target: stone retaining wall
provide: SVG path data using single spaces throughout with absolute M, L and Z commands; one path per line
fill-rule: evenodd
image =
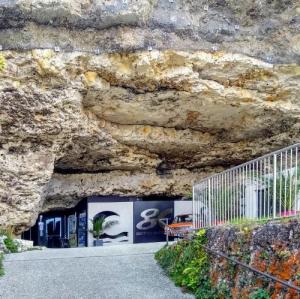
M 298 286 L 300 285 L 300 222 L 296 220 L 286 222 L 276 222 L 258 226 L 249 225 L 245 224 L 238 227 L 234 227 L 212 228 L 207 231 L 208 241 L 208 247 L 215 250 L 223 252 L 261 271 L 266 272 L 276 277 Z M 300 298 L 300 294 L 291 289 L 287 290 L 282 287 L 279 283 L 268 282 L 266 279 L 259 277 L 254 273 L 235 265 L 223 258 L 216 258 L 214 255 L 211 259 L 211 277 L 213 284 L 218 285 L 223 282 L 227 285 L 231 292 L 233 298 L 249 298 L 249 294 L 253 294 L 256 288 L 258 293 L 265 291 L 271 295 L 271 298 Z

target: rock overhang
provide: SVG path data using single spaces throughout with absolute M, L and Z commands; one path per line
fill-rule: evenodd
M 276 1 L 266 8 L 266 2 L 261 1 L 263 7 L 259 10 L 252 1 L 246 1 L 239 7 L 231 0 L 221 5 L 218 1 L 212 1 L 208 8 L 200 1 L 183 2 L 153 1 L 136 2 L 110 1 L 110 5 L 125 9 L 123 16 L 136 14 L 136 18 L 119 19 L 119 12 L 111 10 L 111 20 L 103 18 L 108 7 L 100 1 L 97 5 L 102 8 L 102 14 L 76 0 L 71 8 L 65 0 L 55 8 L 52 1 L 26 1 L 1 2 L 0 43 L 4 49 L 19 49 L 2 51 L 6 64 L 5 70 L 0 74 L 1 176 L 0 225 L 8 223 L 21 230 L 33 223 L 38 211 L 73 205 L 81 198 L 94 194 L 142 195 L 160 194 L 173 195 L 184 195 L 189 192 L 193 182 L 209 174 L 299 141 L 299 71 L 297 45 L 297 0 L 281 4 Z M 245 16 L 239 9 L 245 6 L 252 14 Z M 282 36 L 290 49 L 283 51 Z M 269 24 L 263 16 L 271 18 Z M 220 28 L 216 27 L 218 17 Z
M 217 0 L 207 2 L 206 0 L 195 1 L 178 0 L 174 1 L 156 0 L 143 0 L 139 1 L 129 0 L 92 1 L 17 0 L 13 1 L 0 1 L 0 44 L 6 49 L 18 49 L 47 48 L 57 46 L 72 51 L 83 49 L 91 51 L 114 52 L 135 51 L 152 47 L 160 50 L 171 49 L 196 51 L 200 49 L 210 51 L 222 50 L 231 53 L 241 53 L 275 63 L 299 63 L 300 55 L 299 13 L 300 7 L 297 0 L 282 1 L 278 0 L 274 1 L 263 0 L 238 2 L 234 0 L 221 1 Z

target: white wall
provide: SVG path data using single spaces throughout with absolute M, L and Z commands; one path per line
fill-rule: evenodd
M 180 200 L 182 201 L 174 201 L 174 216 L 176 216 L 182 214 L 192 214 L 192 200 L 186 201 Z
M 252 184 L 247 184 L 245 190 L 245 217 L 249 219 L 253 219 L 257 218 L 258 214 L 258 198 L 257 193 L 256 186 Z
M 111 216 L 105 219 L 110 220 L 117 220 L 118 224 L 113 225 L 113 226 L 104 232 L 110 235 L 117 235 L 124 232 L 128 232 L 128 237 L 120 237 L 116 239 L 104 239 L 104 242 L 110 242 L 108 243 L 104 243 L 104 245 L 114 244 L 119 243 L 133 243 L 133 202 L 89 202 L 88 205 L 88 218 L 89 225 L 88 223 L 89 230 L 92 229 L 92 225 L 91 221 L 94 217 L 97 214 L 104 211 L 111 211 L 118 214 L 120 216 Z M 94 238 L 90 232 L 88 235 L 88 246 L 93 246 L 93 242 Z
M 295 207 L 296 211 L 300 211 L 300 195 L 298 192 L 295 203 Z

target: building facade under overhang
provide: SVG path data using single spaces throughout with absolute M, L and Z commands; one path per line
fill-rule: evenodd
M 87 198 L 82 199 L 77 206 L 71 209 L 59 210 L 40 214 L 36 223 L 31 229 L 23 233 L 23 238 L 33 240 L 35 245 L 51 248 L 63 248 L 93 246 L 96 239 L 91 231 L 93 230 L 93 220 L 100 218 L 105 219 L 105 222 L 110 222 L 114 224 L 105 229 L 100 237 L 101 243 L 105 246 L 116 244 L 133 243 L 160 242 L 165 240 L 164 227 L 165 222 L 171 223 L 175 216 L 183 214 L 192 214 L 192 201 L 177 197 L 154 196 L 146 197 L 97 196 L 92 196 Z

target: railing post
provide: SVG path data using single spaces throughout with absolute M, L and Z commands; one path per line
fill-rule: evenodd
M 169 243 L 169 229 L 167 229 L 166 240 L 166 244 L 168 247 Z M 166 224 L 168 227 L 169 222 L 168 224 L 168 218 L 166 218 Z
M 212 226 L 212 215 L 211 206 L 212 208 L 211 199 L 211 181 L 209 178 L 208 183 L 208 196 L 209 212 L 209 226 Z
M 276 218 L 276 205 L 277 201 L 276 196 L 276 189 L 277 173 L 277 154 L 274 154 L 273 157 L 273 218 Z

